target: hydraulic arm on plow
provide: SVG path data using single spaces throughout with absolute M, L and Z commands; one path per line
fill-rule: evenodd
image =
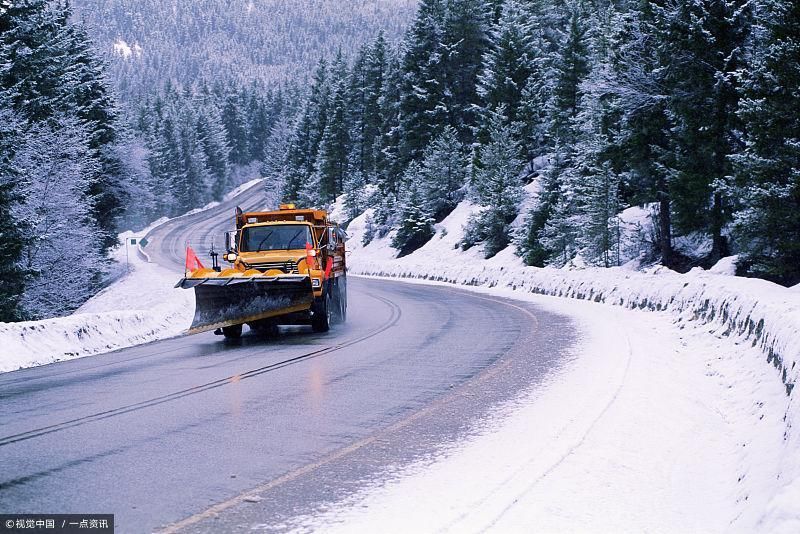
M 346 234 L 335 224 L 330 222 L 325 210 L 297 209 L 290 203 L 275 211 L 243 212 L 237 207 L 235 219 L 236 230 L 226 233 L 227 249 L 224 259 L 232 265 L 224 270 L 217 266 L 216 256 L 212 251 L 213 268 L 204 268 L 187 249 L 187 265 L 191 270 L 175 286 L 195 290 L 196 310 L 190 333 L 214 330 L 228 337 L 240 337 L 244 323 L 256 330 L 271 330 L 280 324 L 310 324 L 315 332 L 326 332 L 332 323 L 345 321 L 347 301 L 345 251 Z

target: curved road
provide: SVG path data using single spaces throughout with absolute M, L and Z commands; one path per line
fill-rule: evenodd
M 557 367 L 574 334 L 568 321 L 512 302 L 447 288 L 352 278 L 348 322 L 323 335 L 303 328 L 284 329 L 276 339 L 262 339 L 250 333 L 235 343 L 209 333 L 179 337 L 119 351 L 0 375 L 0 513 L 115 513 L 118 532 L 186 531 L 209 532 L 248 531 L 258 525 L 286 529 L 293 517 L 341 499 L 391 468 L 425 457 L 443 445 L 463 437 L 496 406 L 535 384 Z M 179 272 L 186 241 L 199 246 L 231 224 L 232 204 L 258 202 L 252 191 L 213 210 L 177 219 L 151 233 L 148 251 Z

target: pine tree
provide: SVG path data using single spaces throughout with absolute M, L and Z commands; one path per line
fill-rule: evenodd
M 425 244 L 434 234 L 433 224 L 434 220 L 431 214 L 424 206 L 422 190 L 424 180 L 418 162 L 411 162 L 403 178 L 402 196 L 398 204 L 399 227 L 391 243 L 399 252 L 399 256 L 407 255 Z
M 201 145 L 210 179 L 210 198 L 220 201 L 230 186 L 230 168 L 229 164 L 230 150 L 226 137 L 226 133 L 219 110 L 209 102 L 204 102 L 203 108 L 199 110 L 195 128 L 197 137 Z
M 694 2 L 669 4 L 662 8 L 655 8 L 656 28 L 664 71 L 664 83 L 669 94 L 667 104 L 672 123 L 671 134 L 675 156 L 674 168 L 675 176 L 670 185 L 674 225 L 683 232 L 702 231 L 711 235 L 713 242 L 711 262 L 729 253 L 728 243 L 722 232 L 729 215 L 729 201 L 723 197 L 722 182 L 732 171 L 729 157 L 737 148 L 738 120 L 735 113 L 738 105 L 736 74 L 743 64 L 744 45 L 750 29 L 750 3 L 746 0 L 698 0 Z
M 379 156 L 381 127 L 381 97 L 383 93 L 387 66 L 387 44 L 382 31 L 370 46 L 363 46 L 354 64 L 350 77 L 351 81 L 349 109 L 351 129 L 352 153 L 350 160 L 353 167 L 366 177 L 374 177 Z
M 605 82 L 617 97 L 622 107 L 621 127 L 618 141 L 625 161 L 623 176 L 622 193 L 630 204 L 657 203 L 657 242 L 662 264 L 674 268 L 676 261 L 672 245 L 672 206 L 670 184 L 674 175 L 673 153 L 670 129 L 672 125 L 668 114 L 664 64 L 668 61 L 656 41 L 657 28 L 653 2 L 645 1 L 641 3 L 641 9 L 624 16 L 616 45 L 619 52 L 612 55 L 613 77 Z
M 25 300 L 19 303 L 25 317 L 36 319 L 65 314 L 75 309 L 98 289 L 99 276 L 104 264 L 103 252 L 97 245 L 98 230 L 92 219 L 92 207 L 84 193 L 97 169 L 91 167 L 98 164 L 89 156 L 90 149 L 86 140 L 88 136 L 77 120 L 67 117 L 53 117 L 54 127 L 45 122 L 37 122 L 24 133 L 26 141 L 14 158 L 16 163 L 29 179 L 23 188 L 26 200 L 20 207 L 16 216 L 31 222 L 31 227 L 22 258 L 25 269 L 35 275 L 25 287 Z
M 6 95 L 0 87 L 0 322 L 10 322 L 26 318 L 20 306 L 24 289 L 29 273 L 22 263 L 21 258 L 26 242 L 26 236 L 30 236 L 28 221 L 20 217 L 20 208 L 23 198 L 21 187 L 23 179 L 14 160 L 21 143 L 19 133 L 21 122 L 11 109 Z M 6 58 L 0 49 L 0 70 Z M 0 25 L 5 15 L 0 11 Z
M 106 250 L 116 242 L 115 232 L 116 220 L 122 210 L 123 204 L 120 169 L 122 165 L 112 147 L 117 138 L 117 115 L 116 106 L 104 73 L 104 66 L 95 53 L 84 29 L 71 22 L 72 11 L 69 4 L 28 1 L 11 6 L 3 15 L 0 43 L 8 60 L 0 84 L 9 90 L 8 97 L 13 107 L 29 122 L 49 121 L 53 126 L 62 115 L 76 116 L 84 127 L 81 131 L 86 135 L 90 152 L 83 157 L 94 159 L 97 165 L 90 165 L 96 172 L 82 193 L 89 197 L 101 247 Z
M 609 118 L 615 115 L 617 102 L 608 95 L 593 91 L 586 95 L 578 118 L 580 125 L 578 141 L 574 148 L 573 165 L 566 175 L 565 182 L 570 190 L 567 194 L 562 194 L 562 200 L 574 195 L 570 213 L 572 232 L 575 236 L 574 250 L 570 257 L 576 252 L 589 263 L 605 267 L 619 264 L 619 222 L 616 216 L 620 209 L 620 174 L 614 169 L 613 156 L 618 125 Z
M 231 87 L 225 99 L 222 109 L 222 114 L 223 124 L 227 133 L 227 138 L 230 148 L 229 159 L 231 164 L 243 166 L 250 162 L 250 144 L 248 138 L 247 125 L 247 121 L 241 96 L 235 88 Z
M 272 178 L 269 183 L 274 186 L 283 180 L 289 149 L 293 134 L 292 127 L 292 120 L 284 109 L 280 114 L 272 126 L 265 148 L 265 160 L 261 168 L 261 175 Z M 286 184 L 280 183 L 281 190 L 286 190 Z
M 736 173 L 732 193 L 740 199 L 741 205 L 735 216 L 736 235 L 742 247 L 742 264 L 749 273 L 789 285 L 800 283 L 800 94 L 796 91 L 800 84 L 800 75 L 798 29 L 800 25 L 800 4 L 785 0 L 770 0 L 764 3 L 758 19 L 758 31 L 752 62 L 744 72 L 739 115 L 744 123 L 746 133 L 744 150 L 734 160 Z
M 7 62 L 0 85 L 9 90 L 8 97 L 13 108 L 19 112 L 27 119 L 33 121 L 44 120 L 52 116 L 63 97 L 62 87 L 68 36 L 58 17 L 45 0 L 33 0 L 10 4 L 0 19 L 0 44 L 4 49 L 4 55 Z
M 345 180 L 344 187 L 345 198 L 344 201 L 344 206 L 346 221 L 339 221 L 344 223 L 348 222 L 357 217 L 369 207 L 366 192 L 367 183 L 362 172 L 356 169 L 356 170 L 349 172 Z
M 554 71 L 549 67 L 551 59 L 546 53 L 541 39 L 535 39 L 530 46 L 530 73 L 523 86 L 516 115 L 519 126 L 523 152 L 528 159 L 532 159 L 546 155 L 553 145 L 551 133 L 548 123 L 548 103 L 553 90 L 553 81 L 550 75 Z
M 196 207 L 204 206 L 210 198 L 212 179 L 208 172 L 208 163 L 202 142 L 198 138 L 196 127 L 196 119 L 192 110 L 185 108 L 178 124 L 178 144 L 179 148 L 178 173 L 172 184 L 174 196 L 182 213 Z
M 98 164 L 97 172 L 90 180 L 87 193 L 91 200 L 93 218 L 97 225 L 101 241 L 105 250 L 117 245 L 116 229 L 118 220 L 128 199 L 124 195 L 123 183 L 128 177 L 123 175 L 124 164 L 118 152 L 113 149 L 119 138 L 119 114 L 114 96 L 109 89 L 110 84 L 105 75 L 105 65 L 99 60 L 85 29 L 78 25 L 70 25 L 65 21 L 68 33 L 68 54 L 71 62 L 66 71 L 68 78 L 65 88 L 69 93 L 68 99 L 74 103 L 75 113 L 87 131 L 89 151 Z M 68 20 L 73 14 L 67 3 L 61 16 Z
M 129 200 L 124 213 L 119 222 L 119 228 L 143 228 L 160 216 L 155 210 L 156 200 L 153 193 L 155 181 L 151 173 L 148 159 L 150 154 L 145 140 L 141 135 L 135 132 L 129 131 L 124 133 L 114 146 L 117 153 L 117 157 L 123 164 L 122 175 L 126 177 L 122 185 L 124 189 L 124 196 Z
M 517 242 L 519 252 L 528 265 L 543 266 L 556 257 L 566 263 L 576 251 L 575 244 L 578 236 L 573 219 L 577 201 L 573 189 L 568 182 L 573 168 L 576 164 L 574 146 L 578 137 L 577 119 L 584 91 L 583 84 L 590 72 L 591 62 L 588 15 L 582 3 L 571 2 L 556 9 L 555 14 L 547 15 L 545 6 L 535 4 L 530 9 L 541 17 L 533 24 L 538 38 L 534 39 L 535 58 L 532 69 L 521 98 L 520 120 L 522 135 L 525 140 L 525 153 L 531 158 L 547 156 L 549 163 L 539 180 L 541 184 L 535 206 L 527 216 L 524 229 Z
M 401 141 L 405 136 L 401 119 L 401 81 L 402 73 L 398 53 L 392 53 L 387 61 L 387 67 L 385 79 L 378 102 L 380 123 L 379 133 L 374 151 L 375 157 L 375 170 L 377 186 L 382 198 L 387 199 L 397 195 L 399 181 L 403 171 L 402 160 L 400 155 Z M 388 213 L 384 211 L 376 211 L 376 224 L 382 224 L 381 218 Z
M 332 74 L 337 78 L 332 81 L 333 85 L 327 118 L 327 122 L 324 129 L 315 163 L 315 172 L 320 189 L 318 195 L 320 200 L 324 203 L 333 201 L 343 190 L 344 179 L 347 172 L 348 158 L 350 150 L 350 129 L 347 120 L 349 116 L 347 105 L 348 101 L 346 67 L 340 53 L 332 65 Z
M 527 215 L 523 229 L 517 239 L 517 251 L 527 265 L 538 267 L 544 267 L 554 255 L 554 251 L 549 248 L 545 234 L 548 222 L 555 217 L 555 211 L 559 201 L 560 185 L 559 175 L 562 171 L 556 156 L 554 164 L 548 167 L 540 178 L 542 184 L 538 193 L 535 198 L 536 203 Z
M 490 45 L 489 34 L 492 15 L 491 8 L 485 0 L 446 0 L 443 33 L 444 73 L 440 82 L 444 89 L 443 100 L 437 104 L 437 110 L 444 108 L 446 122 L 437 124 L 442 125 L 446 124 L 455 129 L 461 142 L 467 144 L 472 143 L 474 128 L 478 125 L 481 100 L 478 91 L 478 80 L 483 67 L 483 58 Z
M 457 205 L 462 200 L 467 178 L 467 164 L 465 151 L 463 146 L 458 140 L 456 130 L 450 127 L 446 127 L 441 134 L 434 139 L 426 149 L 419 166 L 418 172 L 421 182 L 418 187 L 425 209 L 437 221 L 443 220 Z
M 181 159 L 177 129 L 171 116 L 165 116 L 154 135 L 151 149 L 150 164 L 151 173 L 155 179 L 153 193 L 157 203 L 156 212 L 170 216 L 175 216 L 181 213 L 181 205 L 174 193 L 175 188 L 181 189 L 176 184 L 185 182 L 179 163 Z
M 366 68 L 368 49 L 367 45 L 363 45 L 356 56 L 349 74 L 349 85 L 347 93 L 348 102 L 347 103 L 348 117 L 347 121 L 350 126 L 349 134 L 351 146 L 351 152 L 349 156 L 349 166 L 351 170 L 356 170 L 363 174 L 366 167 L 372 163 L 372 152 L 366 137 L 367 119 L 365 109 L 367 105 Z
M 550 101 L 548 105 L 548 117 L 550 130 L 553 137 L 563 144 L 569 144 L 574 138 L 573 119 L 577 116 L 582 93 L 581 84 L 590 72 L 589 55 L 587 36 L 588 29 L 586 21 L 587 14 L 579 3 L 571 7 L 568 25 L 560 43 L 559 49 L 552 66 L 554 83 Z
M 551 211 L 543 227 L 539 229 L 543 249 L 547 250 L 555 263 L 563 264 L 578 256 L 586 262 L 607 267 L 618 263 L 618 221 L 620 178 L 619 168 L 623 167 L 623 158 L 618 146 L 621 112 L 619 99 L 605 83 L 611 75 L 610 58 L 613 42 L 618 31 L 615 27 L 616 18 L 613 9 L 594 13 L 588 57 L 593 69 L 581 83 L 579 109 L 571 124 L 572 132 L 572 143 L 563 147 L 559 161 L 566 164 L 565 168 L 554 167 L 551 172 L 559 187 L 557 195 L 542 195 L 542 200 L 555 199 L 555 204 L 548 207 Z
M 446 0 L 422 0 L 415 19 L 404 41 L 400 85 L 400 100 L 399 107 L 400 115 L 398 157 L 402 166 L 419 157 L 435 131 L 437 126 L 446 124 L 448 111 L 446 103 L 445 60 L 447 53 L 445 46 L 445 33 Z
M 317 155 L 327 121 L 331 90 L 328 78 L 328 68 L 326 60 L 321 58 L 316 69 L 308 97 L 305 102 L 304 108 L 299 114 L 290 145 L 287 152 L 286 168 L 284 172 L 284 198 L 291 200 L 297 199 L 301 189 L 306 185 L 306 181 L 314 174 Z
M 478 242 L 483 242 L 486 257 L 492 257 L 508 245 L 511 240 L 511 224 L 517 216 L 519 203 L 522 198 L 522 186 L 520 175 L 523 166 L 520 156 L 520 148 L 514 131 L 507 123 L 501 107 L 494 118 L 490 130 L 490 142 L 485 147 L 481 147 L 479 156 L 481 165 L 475 172 L 473 187 L 476 199 L 484 209 L 469 221 L 465 238 L 466 247 Z
M 516 122 L 526 83 L 533 73 L 535 62 L 530 55 L 535 49 L 533 45 L 533 31 L 524 8 L 518 0 L 507 0 L 503 6 L 501 15 L 497 26 L 491 33 L 491 46 L 484 56 L 482 73 L 478 80 L 477 90 L 482 102 L 483 116 L 496 110 L 499 106 L 504 105 L 510 122 Z
M 254 161 L 263 162 L 265 158 L 265 149 L 268 137 L 270 133 L 272 117 L 271 117 L 266 103 L 261 100 L 259 93 L 259 88 L 255 85 L 251 87 L 247 96 L 246 116 L 247 124 L 247 139 L 249 147 L 249 161 Z

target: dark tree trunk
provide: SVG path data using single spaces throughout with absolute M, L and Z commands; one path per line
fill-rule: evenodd
M 673 255 L 671 240 L 671 229 L 670 200 L 669 196 L 665 191 L 660 191 L 658 195 L 659 197 L 659 237 L 660 241 L 659 246 L 662 258 L 662 264 L 667 267 L 672 267 Z
M 729 251 L 727 240 L 722 234 L 722 230 L 724 222 L 723 203 L 722 195 L 719 191 L 714 194 L 714 203 L 712 213 L 712 236 L 713 242 L 711 256 L 711 260 L 714 264 L 723 257 L 727 256 Z

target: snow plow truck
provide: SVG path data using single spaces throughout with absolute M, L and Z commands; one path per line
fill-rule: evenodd
M 195 315 L 189 334 L 212 330 L 228 338 L 240 338 L 244 324 L 259 332 L 274 332 L 278 325 L 310 324 L 315 332 L 326 332 L 332 323 L 346 320 L 347 302 L 345 247 L 346 234 L 337 224 L 330 222 L 326 210 L 296 209 L 293 204 L 282 204 L 277 211 L 245 212 L 236 207 L 235 231 L 225 233 L 227 252 L 222 256 L 231 266 L 223 269 L 218 265 L 217 252 L 211 251 L 212 267 L 206 269 L 187 246 L 187 273 L 175 286 L 195 291 L 196 304 Z

